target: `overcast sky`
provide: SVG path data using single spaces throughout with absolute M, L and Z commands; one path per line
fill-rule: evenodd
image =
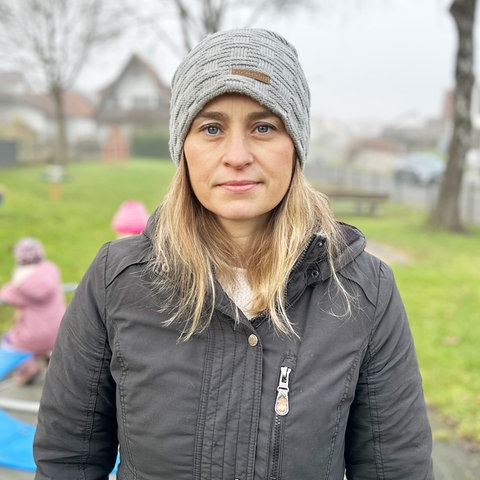
M 313 115 L 347 121 L 358 120 L 389 122 L 408 112 L 415 112 L 424 116 L 440 116 L 444 92 L 453 86 L 454 62 L 457 44 L 456 33 L 453 21 L 448 11 L 450 0 L 341 0 L 350 7 L 327 12 L 299 13 L 292 17 L 262 19 L 256 26 L 273 29 L 287 37 L 296 47 L 311 87 Z M 102 74 L 92 67 L 84 72 L 79 83 L 82 87 L 103 86 L 111 80 L 126 59 L 127 51 L 124 55 L 103 64 Z M 161 76 L 168 82 L 178 62 L 177 58 L 166 55 L 150 43 L 141 53 L 150 61 Z

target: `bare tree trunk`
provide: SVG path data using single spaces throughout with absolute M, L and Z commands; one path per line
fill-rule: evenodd
M 429 219 L 430 226 L 451 231 L 464 231 L 460 211 L 460 198 L 466 153 L 470 147 L 471 135 L 471 100 L 474 81 L 474 46 L 473 41 L 476 0 L 454 0 L 450 8 L 450 12 L 455 22 L 458 33 L 458 47 L 456 61 L 455 76 L 456 82 L 454 104 L 453 132 L 449 148 L 449 154 L 447 166 L 440 188 L 439 196 L 434 209 Z
M 62 87 L 54 86 L 51 90 L 51 94 L 54 104 L 54 109 L 56 128 L 57 133 L 56 140 L 56 146 L 54 154 L 54 163 L 58 165 L 68 165 L 68 145 L 66 129 L 66 121 L 64 109 L 64 93 Z

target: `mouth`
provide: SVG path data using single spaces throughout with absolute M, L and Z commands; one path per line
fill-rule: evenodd
M 221 183 L 218 186 L 227 191 L 235 193 L 241 193 L 248 192 L 252 190 L 261 183 L 257 181 L 247 180 L 240 180 L 238 181 L 229 181 Z

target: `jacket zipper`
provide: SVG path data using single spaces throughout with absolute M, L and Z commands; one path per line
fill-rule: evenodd
M 289 377 L 292 369 L 286 366 L 282 366 L 280 370 L 280 375 L 279 382 L 277 388 L 277 395 L 275 403 L 275 411 L 278 416 L 284 416 L 288 414 L 289 410 Z
M 290 409 L 289 394 L 289 381 L 292 368 L 285 365 L 282 365 L 280 369 L 280 375 L 277 388 L 277 393 L 274 407 L 275 409 L 275 415 L 273 427 L 273 435 L 271 461 L 271 466 L 269 480 L 279 480 L 280 470 L 279 471 L 282 449 L 284 423 L 283 419 L 288 414 Z

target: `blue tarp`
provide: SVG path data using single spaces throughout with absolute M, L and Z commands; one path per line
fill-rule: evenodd
M 0 409 L 0 466 L 7 468 L 28 471 L 36 471 L 36 466 L 33 459 L 33 442 L 36 426 L 31 424 L 26 423 L 8 414 Z M 0 348 L 0 381 L 24 361 L 34 356 L 28 352 L 19 352 L 7 350 Z M 116 471 L 119 461 L 118 457 L 114 472 Z
M 24 361 L 34 356 L 32 353 L 28 352 L 13 351 L 0 348 L 0 381 L 7 375 L 11 372 Z
M 32 447 L 35 430 L 35 426 L 21 421 L 0 410 L 0 465 L 6 468 L 30 471 L 35 471 L 36 467 L 33 458 L 33 451 Z
M 36 467 L 33 457 L 33 441 L 36 427 L 11 416 L 0 409 L 0 466 L 6 468 L 27 471 L 35 471 Z M 118 455 L 116 464 L 113 473 L 117 471 L 119 460 Z

